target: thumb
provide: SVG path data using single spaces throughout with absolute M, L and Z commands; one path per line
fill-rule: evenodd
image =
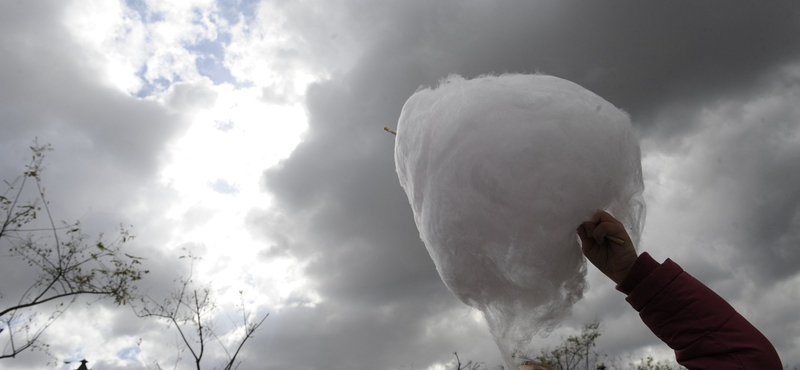
M 593 229 L 592 236 L 597 244 L 602 244 L 605 242 L 606 236 L 615 234 L 620 230 L 616 230 L 618 225 L 606 222 L 602 222 Z

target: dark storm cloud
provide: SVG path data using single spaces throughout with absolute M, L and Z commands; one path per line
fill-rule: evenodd
M 753 82 L 764 72 L 797 56 L 800 49 L 800 40 L 794 36 L 800 31 L 800 14 L 795 4 L 784 2 L 763 6 L 746 2 L 672 2 L 664 3 L 618 2 L 588 3 L 567 1 L 563 2 L 494 3 L 474 4 L 459 9 L 430 11 L 428 16 L 408 20 L 410 25 L 427 31 L 420 35 L 419 43 L 436 57 L 428 61 L 449 63 L 453 72 L 468 76 L 490 73 L 540 71 L 571 80 L 590 89 L 631 113 L 637 124 L 647 126 L 651 115 L 666 108 L 675 109 L 694 104 L 697 100 L 733 93 Z M 453 18 L 437 27 L 435 17 L 440 14 Z M 423 32 L 410 30 L 409 35 Z
M 352 96 L 346 93 L 347 89 L 332 82 L 311 89 L 308 93 L 308 109 L 338 122 L 325 121 L 309 129 L 309 140 L 322 139 L 314 150 L 298 151 L 282 165 L 284 169 L 294 161 L 301 163 L 302 170 L 283 173 L 270 178 L 269 189 L 276 191 L 285 217 L 293 222 L 308 217 L 302 244 L 297 242 L 289 252 L 302 258 L 322 252 L 324 257 L 313 263 L 306 272 L 324 286 L 327 293 L 390 299 L 397 299 L 407 294 L 405 285 L 418 286 L 439 281 L 435 269 L 419 239 L 404 193 L 395 179 L 393 159 L 393 137 L 373 123 L 392 122 L 404 101 L 403 92 L 416 87 L 386 91 L 387 97 Z M 264 216 L 254 216 L 253 223 L 260 226 L 269 221 Z M 278 233 L 297 231 L 269 228 L 269 232 Z M 361 127 L 358 122 L 372 122 L 371 126 Z M 361 106 L 365 99 L 372 100 L 372 104 Z M 392 286 L 392 292 L 385 292 L 386 286 Z M 290 247 L 277 244 L 277 249 Z M 347 101 L 337 100 L 347 96 Z M 286 221 L 282 226 L 292 226 Z
M 351 201 L 346 207 L 361 211 L 377 204 L 369 197 L 381 187 L 351 177 L 367 170 L 391 170 L 392 164 L 382 153 L 392 152 L 373 130 L 385 124 L 392 126 L 404 101 L 419 85 L 430 84 L 452 72 L 470 76 L 494 72 L 540 71 L 575 80 L 638 116 L 647 118 L 665 106 L 699 106 L 704 96 L 709 101 L 720 98 L 720 94 L 737 94 L 765 72 L 794 56 L 800 51 L 798 8 L 785 1 L 772 7 L 712 2 L 694 6 L 687 3 L 614 3 L 619 7 L 571 2 L 548 2 L 453 5 L 408 2 L 386 11 L 351 10 L 358 16 L 395 14 L 395 18 L 382 20 L 392 32 L 365 37 L 365 44 L 373 46 L 351 72 L 314 87 L 309 91 L 310 131 L 308 137 L 279 169 L 265 174 L 266 184 L 290 208 L 316 207 L 319 201 L 341 204 Z M 352 189 L 342 194 L 332 191 L 343 187 Z M 370 212 L 363 212 L 359 218 L 371 218 Z M 364 168 L 364 160 L 372 163 L 371 169 Z M 636 122 L 647 126 L 647 119 Z
M 246 369 L 379 369 L 422 368 L 432 363 L 448 361 L 456 349 L 463 355 L 490 357 L 494 350 L 491 340 L 480 327 L 466 326 L 461 323 L 467 311 L 461 306 L 454 310 L 449 297 L 439 295 L 437 299 L 422 295 L 385 306 L 327 302 L 313 308 L 302 307 L 282 310 L 270 316 L 268 325 L 256 338 L 245 354 L 249 360 L 242 365 Z M 483 348 L 473 348 L 477 341 Z M 450 344 L 443 347 L 442 342 Z
M 800 173 L 797 169 L 800 162 L 800 112 L 796 103 L 800 94 L 800 85 L 797 81 L 798 72 L 779 71 L 771 74 L 770 83 L 759 83 L 750 95 L 706 105 L 691 121 L 700 122 L 699 135 L 708 139 L 705 148 L 684 148 L 691 151 L 683 169 L 691 176 L 694 197 L 688 202 L 697 204 L 697 200 L 708 202 L 709 206 L 703 210 L 707 217 L 718 221 L 706 227 L 702 244 L 725 243 L 736 252 L 732 264 L 756 269 L 750 278 L 767 287 L 796 273 L 800 262 L 800 202 Z
M 364 49 L 350 70 L 310 87 L 307 97 L 310 131 L 288 160 L 264 174 L 264 187 L 276 196 L 277 208 L 252 214 L 252 226 L 277 243 L 265 256 L 287 253 L 311 261 L 307 269 L 325 300 L 364 308 L 399 306 L 411 296 L 433 299 L 444 291 L 428 287 L 442 285 L 419 239 L 408 204 L 394 172 L 392 136 L 380 130 L 384 126 L 394 126 L 403 104 L 419 85 L 431 85 L 452 72 L 470 77 L 487 73 L 541 71 L 578 82 L 627 111 L 647 136 L 660 140 L 691 133 L 699 121 L 691 118 L 696 110 L 719 99 L 746 96 L 761 77 L 797 57 L 800 50 L 798 6 L 788 1 L 759 6 L 748 2 L 672 2 L 650 3 L 628 2 L 490 2 L 409 2 L 353 4 L 348 2 L 328 5 L 338 14 L 348 14 L 330 28 L 339 28 L 338 34 L 353 36 Z M 364 331 L 363 336 L 343 336 L 328 364 L 332 368 L 366 368 L 351 364 L 348 357 L 359 356 L 358 348 L 381 336 L 383 329 L 371 331 L 354 320 L 340 327 L 342 334 L 352 330 Z M 773 223 L 770 217 L 760 220 L 774 226 L 765 230 L 790 227 L 786 222 Z M 327 322 L 333 314 L 322 311 L 310 321 Z M 414 333 L 406 342 L 394 344 L 397 350 L 410 350 Z M 786 207 L 780 219 L 789 219 L 794 208 Z M 418 318 L 424 320 L 427 311 L 420 304 Z M 766 171 L 787 171 L 782 164 Z M 298 32 L 316 32 L 305 28 L 300 24 Z M 777 194 L 789 190 L 778 185 Z
M 336 4 L 349 12 L 351 24 L 339 24 L 343 32 L 371 25 L 380 16 L 380 32 L 362 34 L 360 40 L 369 47 L 351 70 L 310 88 L 307 99 L 310 122 L 308 135 L 289 158 L 263 176 L 266 189 L 276 195 L 280 216 L 253 216 L 253 224 L 280 242 L 274 248 L 301 258 L 315 256 L 308 269 L 324 298 L 365 307 L 392 307 L 410 296 L 435 297 L 442 289 L 421 288 L 441 284 L 418 236 L 407 201 L 394 175 L 392 137 L 380 130 L 383 125 L 394 126 L 403 103 L 419 85 L 431 85 L 451 72 L 471 76 L 488 73 L 540 71 L 576 81 L 630 112 L 637 123 L 651 134 L 671 136 L 693 129 L 692 121 L 665 120 L 673 124 L 652 126 L 653 117 L 676 117 L 722 97 L 738 95 L 765 73 L 797 56 L 800 49 L 798 7 L 786 1 L 761 7 L 748 2 L 661 3 L 505 2 L 495 3 L 425 2 L 362 5 Z M 339 349 L 337 358 L 357 355 L 353 349 L 380 334 L 376 330 Z M 360 327 L 357 319 L 341 328 L 342 332 Z M 273 217 L 283 217 L 294 222 L 266 222 Z M 427 316 L 421 305 L 418 320 Z

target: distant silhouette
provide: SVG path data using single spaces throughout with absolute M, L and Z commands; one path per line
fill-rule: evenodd
M 86 364 L 88 361 L 84 359 L 80 361 L 81 363 L 81 364 L 77 370 L 89 370 L 86 365 Z

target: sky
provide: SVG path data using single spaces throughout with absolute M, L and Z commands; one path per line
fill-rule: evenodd
M 242 351 L 240 369 L 442 369 L 454 356 L 500 366 L 500 356 L 480 313 L 462 304 L 442 283 L 414 225 L 412 212 L 395 173 L 393 137 L 381 129 L 395 126 L 405 100 L 421 86 L 433 86 L 450 74 L 546 73 L 578 83 L 629 113 L 641 142 L 647 218 L 640 248 L 660 261 L 670 258 L 722 296 L 771 340 L 785 364 L 800 366 L 800 154 L 800 6 L 795 2 L 703 1 L 638 2 L 406 0 L 402 1 L 166 0 L 0 1 L 0 177 L 11 181 L 23 171 L 33 139 L 52 145 L 43 179 L 55 219 L 81 222 L 86 234 L 112 233 L 124 224 L 136 237 L 125 249 L 142 257 L 149 272 L 139 289 L 155 298 L 167 296 L 192 266 L 182 255 L 198 256 L 190 273 L 197 284 L 211 287 L 218 308 L 209 316 L 224 344 L 235 340 L 238 311 L 243 301 L 251 319 L 270 315 Z M 192 367 L 186 354 L 179 354 L 177 331 L 158 320 L 137 318 L 130 307 L 79 299 L 44 335 L 51 353 L 31 352 L 0 362 L 0 369 L 74 369 L 84 357 L 95 370 Z M 611 282 L 590 266 L 588 291 L 563 324 L 548 337 L 533 339 L 539 348 L 551 347 L 596 318 L 604 330 L 596 349 L 614 356 L 670 358 L 671 352 L 644 325 Z M 0 307 L 14 301 L 37 272 L 10 257 L 4 244 L 0 264 Z M 224 354 L 212 341 L 207 368 L 218 365 Z

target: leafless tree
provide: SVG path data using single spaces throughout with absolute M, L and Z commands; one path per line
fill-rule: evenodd
M 158 318 L 164 320 L 169 327 L 174 327 L 178 333 L 183 347 L 179 351 L 175 361 L 174 368 L 178 366 L 181 359 L 180 354 L 183 350 L 188 350 L 192 357 L 196 370 L 202 370 L 204 356 L 209 348 L 209 343 L 216 341 L 225 354 L 226 360 L 220 369 L 229 370 L 237 369 L 241 362 L 239 356 L 243 347 L 265 321 L 268 314 L 251 321 L 250 315 L 245 306 L 243 295 L 243 291 L 239 291 L 241 302 L 239 310 L 241 314 L 241 326 L 237 325 L 233 330 L 243 329 L 241 336 L 230 346 L 226 345 L 221 339 L 215 328 L 214 319 L 218 307 L 212 296 L 212 290 L 207 286 L 198 286 L 193 282 L 192 277 L 195 257 L 189 256 L 180 257 L 192 259 L 192 266 L 188 278 L 179 278 L 180 287 L 166 299 L 162 301 L 157 301 L 147 297 L 141 299 L 142 307 L 136 311 L 138 316 L 148 318 Z M 156 368 L 163 369 L 159 363 L 155 363 Z
M 454 352 L 455 360 L 456 360 L 455 367 L 449 370 L 480 370 L 481 368 L 486 369 L 485 364 L 477 362 L 470 360 L 466 363 L 462 364 L 457 352 Z

